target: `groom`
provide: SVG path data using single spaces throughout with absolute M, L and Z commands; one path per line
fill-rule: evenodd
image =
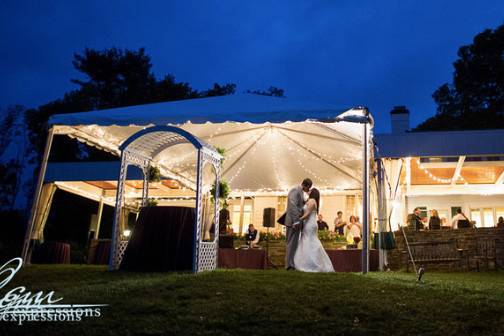
M 305 201 L 304 192 L 308 193 L 312 185 L 312 181 L 308 178 L 305 178 L 300 185 L 290 190 L 288 194 L 286 215 L 285 219 L 286 233 L 286 270 L 295 269 L 294 260 L 294 256 L 297 248 L 301 227 L 301 223 L 299 219 L 303 214 L 303 208 Z

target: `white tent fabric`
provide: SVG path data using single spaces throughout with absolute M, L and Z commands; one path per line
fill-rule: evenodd
M 227 96 L 170 102 L 79 113 L 55 115 L 50 120 L 56 134 L 65 134 L 92 145 L 118 154 L 120 144 L 137 131 L 151 125 L 174 125 L 184 129 L 212 145 L 226 150 L 223 172 L 223 178 L 230 183 L 232 190 L 249 191 L 267 190 L 284 191 L 309 176 L 318 188 L 332 190 L 349 190 L 361 188 L 362 142 L 362 125 L 344 122 L 335 123 L 334 118 L 348 114 L 362 115 L 363 109 L 343 110 L 332 105 L 292 101 L 288 99 L 255 95 L 232 95 Z M 194 180 L 196 157 L 189 145 L 177 145 L 159 154 L 156 160 L 168 178 L 182 177 Z
M 258 123 L 272 122 L 279 123 L 289 121 L 304 121 L 310 119 L 320 120 L 331 119 L 349 109 L 327 104 L 297 101 L 293 101 L 286 98 L 282 98 L 249 94 L 242 94 L 168 102 L 124 107 L 104 110 L 67 114 L 58 114 L 51 117 L 50 124 L 69 125 L 83 125 L 96 124 L 104 126 L 115 125 L 125 126 L 132 125 L 151 125 L 181 124 L 190 121 L 194 123 L 203 123 L 207 122 L 220 123 L 228 121 Z

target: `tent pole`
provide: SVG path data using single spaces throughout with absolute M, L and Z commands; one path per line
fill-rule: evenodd
M 49 155 L 52 144 L 54 133 L 54 128 L 52 127 L 48 130 L 48 134 L 40 168 L 37 184 L 29 219 L 26 230 L 21 256 L 25 265 L 30 264 L 31 260 L 31 253 L 30 242 L 35 220 L 37 213 L 43 184 L 45 177 Z
M 384 169 L 383 163 L 381 159 L 376 159 L 375 161 L 377 166 L 378 190 L 378 231 L 379 233 L 378 238 L 379 240 L 377 245 L 379 248 L 379 268 L 382 272 L 386 263 L 385 259 L 387 251 L 383 247 L 384 242 L 382 233 L 387 231 L 387 223 L 388 219 L 387 210 L 387 203 L 385 186 L 384 173 Z
M 363 199 L 362 203 L 363 221 L 363 231 L 362 240 L 363 244 L 362 251 L 362 273 L 364 274 L 368 273 L 369 269 L 369 158 L 368 123 L 363 123 L 363 145 L 364 149 L 363 158 Z
M 103 194 L 100 198 L 99 204 L 97 217 L 97 221 L 96 228 L 94 234 L 94 239 L 98 239 L 99 237 L 99 232 L 101 224 L 103 209 L 104 202 L 103 201 Z
M 201 232 L 202 228 L 201 226 L 202 218 L 202 176 L 203 155 L 202 150 L 198 148 L 197 152 L 196 181 L 196 213 L 194 226 L 193 247 L 193 273 L 199 273 L 200 251 Z

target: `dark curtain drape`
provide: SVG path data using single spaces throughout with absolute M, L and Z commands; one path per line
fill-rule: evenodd
M 193 244 L 195 213 L 195 209 L 187 207 L 175 207 L 155 206 L 142 208 L 136 223 L 122 261 L 120 269 L 133 271 L 175 271 L 192 270 L 193 254 Z

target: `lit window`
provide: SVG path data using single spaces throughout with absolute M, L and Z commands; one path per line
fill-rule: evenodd
M 485 208 L 484 210 L 483 208 L 483 220 L 484 218 L 483 224 L 484 222 L 484 227 L 494 227 L 495 222 L 494 220 L 493 213 L 493 209 L 489 208 Z
M 234 234 L 239 232 L 240 216 L 240 205 L 233 205 L 232 220 L 232 224 Z
M 480 209 L 471 209 L 470 215 L 471 219 L 471 220 L 476 222 L 476 227 L 481 227 L 482 220 L 481 216 L 481 212 Z
M 246 204 L 250 202 L 246 199 L 244 206 L 242 227 L 241 228 L 241 232 L 244 233 L 248 229 L 248 225 L 252 223 L 253 208 L 251 204 Z M 240 231 L 240 222 L 241 208 L 239 204 L 237 205 L 233 205 L 232 222 L 233 232 L 235 233 L 239 233 Z
M 243 221 L 242 232 L 246 232 L 247 228 L 248 230 L 248 225 L 252 223 L 252 205 L 244 205 L 244 212 Z

